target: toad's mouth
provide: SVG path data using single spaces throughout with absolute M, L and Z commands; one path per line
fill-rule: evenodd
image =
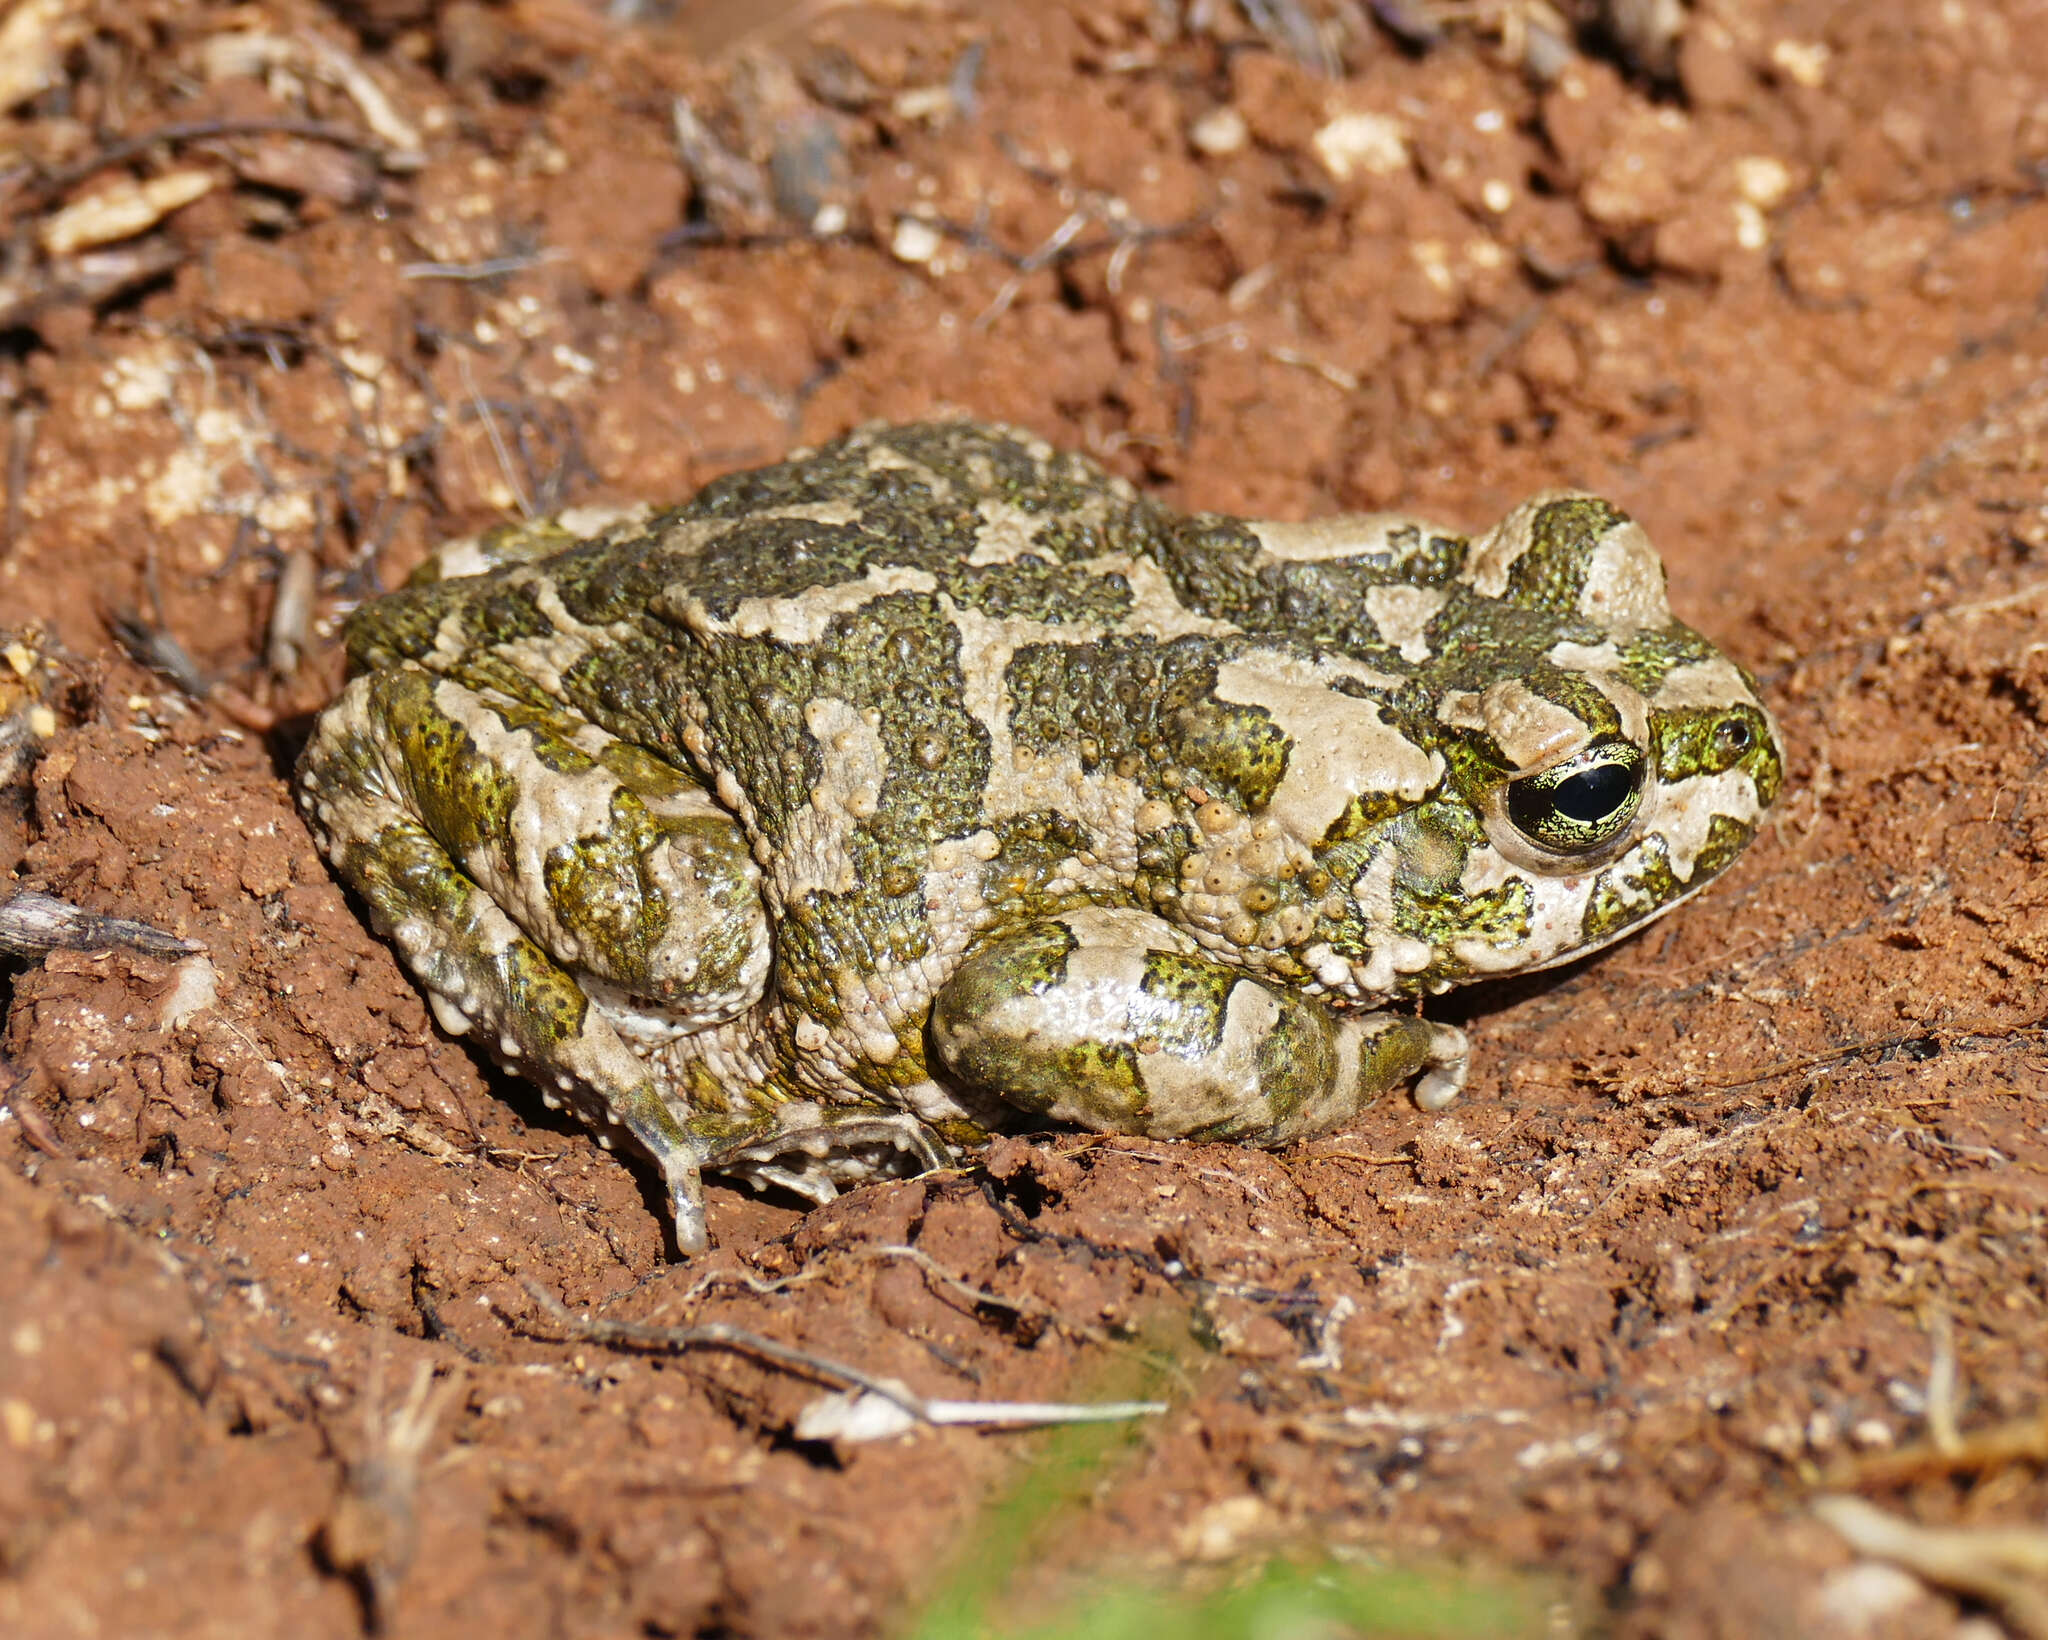
M 1547 958 L 1513 970 L 1516 974 L 1533 974 L 1568 965 L 1591 956 L 1631 937 L 1687 902 L 1712 883 L 1720 873 L 1702 874 L 1700 879 L 1675 896 L 1647 910 L 1639 917 L 1590 942 L 1575 944 Z
M 1721 875 L 1718 871 L 1703 872 L 1680 892 L 1644 909 L 1639 915 L 1590 940 L 1577 933 L 1560 941 L 1559 948 L 1546 956 L 1525 959 L 1510 952 L 1496 952 L 1494 963 L 1475 962 L 1468 971 L 1452 977 L 1417 978 L 1405 987 L 1401 982 L 1429 967 L 1438 954 L 1416 942 L 1398 942 L 1369 951 L 1365 960 L 1342 959 L 1318 972 L 1317 983 L 1304 987 L 1341 1016 L 1362 1013 L 1386 1006 L 1388 998 L 1405 990 L 1438 995 L 1460 986 L 1489 979 L 1525 976 L 1568 966 L 1626 940 L 1688 902 Z M 1590 874 L 1561 881 L 1569 891 L 1578 892 Z M 1410 943 L 1415 948 L 1405 956 L 1397 947 Z

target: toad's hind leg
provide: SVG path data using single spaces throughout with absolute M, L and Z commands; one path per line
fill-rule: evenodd
M 1203 955 L 1188 937 L 1147 912 L 1091 909 L 1041 921 L 993 940 L 969 957 L 938 994 L 930 1017 L 933 1042 L 948 1072 L 969 1087 L 1040 1115 L 1099 1131 L 1277 1144 L 1333 1130 L 1380 1094 L 1420 1076 L 1415 1098 L 1428 1109 L 1450 1102 L 1463 1082 L 1468 1047 L 1461 1031 L 1413 1017 L 1380 1013 L 1342 1019 L 1316 1000 L 1274 986 Z
M 769 962 L 768 938 L 750 861 L 734 824 L 654 760 L 562 715 L 485 697 L 413 666 L 358 677 L 323 719 L 299 766 L 303 805 L 330 861 L 368 903 L 379 930 L 391 937 L 450 1031 L 475 1033 L 504 1060 L 555 1096 L 567 1094 L 596 1125 L 621 1127 L 661 1168 L 684 1251 L 705 1245 L 698 1171 L 704 1148 L 620 1032 L 677 1036 L 735 1015 L 758 997 Z
M 738 824 L 685 774 L 554 705 L 513 699 L 407 665 L 370 673 L 352 682 L 301 765 L 305 783 L 321 777 L 317 762 L 331 722 L 368 732 L 397 799 L 456 860 L 463 871 L 630 1032 L 668 1038 L 732 1019 L 761 998 L 773 950 L 755 864 Z

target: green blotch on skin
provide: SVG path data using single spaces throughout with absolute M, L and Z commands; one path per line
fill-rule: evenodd
M 1277 990 L 1272 995 L 1279 1004 L 1278 1014 L 1255 1048 L 1255 1073 L 1269 1129 L 1282 1128 L 1309 1099 L 1326 1091 L 1335 1079 L 1337 1068 L 1336 1023 L 1327 1009 L 1312 999 Z
M 1320 846 L 1328 848 L 1368 835 L 1403 813 L 1410 805 L 1398 794 L 1382 792 L 1367 792 L 1354 797 L 1324 835 Z
M 1012 995 L 1041 994 L 1065 979 L 1071 954 L 1079 945 L 1076 936 L 1062 922 L 1047 919 L 985 941 L 969 958 L 979 1002 L 963 1011 L 970 1018 Z
M 1726 815 L 1716 815 L 1709 825 L 1707 837 L 1695 859 L 1693 881 L 1698 882 L 1722 872 L 1746 846 L 1754 834 L 1754 827 Z
M 1575 618 L 1594 546 L 1607 530 L 1627 520 L 1627 515 L 1603 500 L 1590 497 L 1572 497 L 1552 502 L 1540 510 L 1532 522 L 1529 547 L 1509 567 L 1506 597 L 1530 609 L 1565 618 Z
M 1406 1086 L 1427 1063 L 1434 1044 L 1435 1033 L 1425 1020 L 1406 1016 L 1387 1019 L 1365 1039 L 1361 1049 L 1358 1078 L 1361 1105 L 1390 1090 Z
M 498 583 L 470 605 L 467 617 L 471 627 L 494 643 L 505 643 L 524 638 L 539 638 L 553 635 L 555 628 L 550 618 L 540 609 L 534 587 L 529 583 L 509 581 Z
M 1131 780 L 1147 797 L 1179 798 L 1194 773 L 1185 765 L 1179 725 L 1182 709 L 1207 703 L 1213 695 L 1217 665 L 1229 652 L 1225 646 L 1196 636 L 1160 643 L 1148 637 L 1106 636 L 1097 641 L 1077 644 L 1023 644 L 1014 653 L 1003 679 L 1010 702 L 1010 730 L 1019 752 L 1050 758 L 1075 755 L 1085 772 L 1100 772 Z
M 726 1094 L 714 1084 L 707 1091 L 715 1103 L 708 1109 L 692 1097 L 690 1113 L 681 1124 L 695 1147 L 709 1161 L 721 1151 L 738 1151 L 772 1137 L 780 1126 L 773 1107 L 782 1100 L 773 1101 L 756 1110 L 737 1112 L 724 1108 Z
M 360 608 L 349 617 L 343 631 L 351 675 L 399 665 L 402 660 L 418 660 L 431 654 L 446 617 L 465 611 L 473 599 L 474 580 L 462 579 L 394 592 Z
M 1746 846 L 1754 834 L 1754 827 L 1723 814 L 1714 816 L 1688 879 L 1681 881 L 1672 865 L 1664 838 L 1653 835 L 1645 839 L 1642 863 L 1627 872 L 1618 864 L 1599 874 L 1582 921 L 1582 942 L 1590 946 L 1610 938 L 1633 923 L 1659 911 L 1673 899 L 1722 872 Z
M 1209 1054 L 1222 1045 L 1229 996 L 1242 977 L 1210 959 L 1152 950 L 1145 955 L 1140 994 L 1130 1012 L 1129 1026 L 1136 1037 L 1155 1039 L 1162 1050 L 1190 1059 Z
M 1623 679 L 1647 700 L 1654 697 L 1670 673 L 1679 667 L 1720 658 L 1720 653 L 1696 632 L 1680 623 L 1659 631 L 1633 633 L 1620 643 L 1620 671 Z
M 1174 721 L 1176 748 L 1180 761 L 1212 791 L 1233 793 L 1248 811 L 1255 813 L 1267 806 L 1286 772 L 1291 742 L 1262 707 L 1214 701 L 1183 708 Z
M 672 512 L 650 523 L 644 536 L 629 542 L 601 540 L 572 548 L 547 561 L 546 571 L 571 619 L 588 626 L 600 627 L 639 620 L 662 591 L 688 573 L 689 560 L 660 546 L 659 527 L 678 516 Z
M 466 858 L 482 848 L 502 857 L 509 844 L 511 813 L 519 798 L 518 782 L 477 748 L 466 729 L 440 708 L 433 695 L 438 683 L 431 675 L 411 667 L 381 673 L 375 699 L 395 746 L 411 804 L 424 826 L 453 857 Z
M 631 742 L 614 740 L 599 752 L 598 762 L 644 798 L 655 799 L 673 798 L 702 788 L 685 772 Z
M 1227 621 L 1249 633 L 1338 650 L 1379 663 L 1399 664 L 1365 608 L 1365 593 L 1377 585 L 1449 585 L 1468 557 L 1467 539 L 1413 528 L 1394 532 L 1386 550 L 1339 559 L 1292 561 L 1267 558 L 1247 522 L 1212 514 L 1172 521 L 1156 553 L 1181 600 L 1198 613 Z
M 681 744 L 680 733 L 689 716 L 685 707 L 695 687 L 695 669 L 704 658 L 662 636 L 610 635 L 561 673 L 561 699 L 567 708 L 622 740 L 643 749 L 679 773 L 688 773 L 690 761 Z
M 1414 807 L 1387 830 L 1397 856 L 1395 879 L 1396 895 L 1432 898 L 1459 895 L 1460 881 L 1472 850 L 1485 845 L 1484 828 L 1463 804 L 1439 800 Z
M 598 767 L 598 760 L 571 740 L 581 726 L 580 721 L 552 706 L 538 707 L 525 702 L 510 703 L 493 700 L 487 708 L 505 728 L 524 734 L 532 757 L 547 772 L 568 776 L 585 774 Z
M 1470 938 L 1501 949 L 1526 942 L 1535 900 L 1527 882 L 1513 878 L 1481 894 L 1461 897 L 1411 898 L 1396 895 L 1396 927 L 1399 932 L 1428 944 L 1434 954 L 1431 962 L 1417 973 L 1398 976 L 1392 989 L 1401 994 L 1418 994 L 1471 978 L 1471 968 L 1453 953 L 1453 943 Z
M 1416 742 L 1434 749 L 1445 758 L 1450 786 L 1469 800 L 1515 774 L 1494 737 L 1480 728 L 1453 728 L 1428 720 L 1419 725 L 1405 715 L 1398 721 L 1403 733 L 1414 742 L 1419 732 L 1430 737 Z
M 1088 901 L 1088 895 L 1069 877 L 1059 876 L 1059 866 L 1091 847 L 1093 838 L 1077 822 L 1048 808 L 1010 816 L 993 826 L 999 851 L 980 868 L 980 892 L 997 926 L 1053 917 Z
M 1565 709 L 1586 726 L 1590 737 L 1618 734 L 1623 730 L 1620 715 L 1610 699 L 1585 675 L 1545 663 L 1529 669 L 1520 679 L 1533 695 Z
M 543 867 L 544 882 L 558 918 L 580 943 L 584 965 L 640 994 L 647 994 L 653 954 L 667 928 L 670 915 L 669 901 L 645 872 L 645 860 L 661 840 L 661 831 L 637 794 L 622 788 L 613 793 L 606 825 L 601 831 L 561 844 L 547 854 Z
M 529 1054 L 549 1054 L 580 1034 L 590 1005 L 582 990 L 536 944 L 522 936 L 507 947 L 498 959 L 509 1018 L 514 1022 L 517 1036 Z
M 961 1045 L 949 1068 L 964 1082 L 1032 1114 L 1044 1114 L 1062 1101 L 1077 1102 L 1115 1126 L 1123 1125 L 1147 1106 L 1136 1052 L 1128 1042 L 1083 1041 L 1054 1044 L 1032 1038 L 999 1037 L 974 1028 L 977 1021 L 994 1018 L 1020 998 L 1045 995 L 1065 981 L 1070 955 L 1079 943 L 1073 933 L 1058 921 L 1045 921 L 1006 934 L 975 949 L 943 988 L 937 1005 L 944 1018 L 957 1023 Z
M 1664 838 L 1654 834 L 1646 838 L 1640 850 L 1642 859 L 1627 871 L 1618 865 L 1602 872 L 1596 880 L 1582 920 L 1581 940 L 1588 945 L 1602 942 L 1659 907 L 1684 889 L 1672 868 Z
M 1096 1119 L 1114 1130 L 1132 1131 L 1149 1108 L 1149 1095 L 1143 1084 L 1138 1050 L 1131 1043 L 1087 1041 L 1073 1044 L 1046 1060 L 1042 1072 L 1029 1076 L 1018 1086 L 1003 1089 L 1005 1099 L 1033 1114 L 1044 1114 L 1060 1097 L 1083 1103 Z
M 1465 978 L 1469 970 L 1450 950 L 1455 941 L 1474 938 L 1496 946 L 1526 940 L 1534 896 L 1526 882 L 1515 876 L 1480 894 L 1467 893 L 1461 882 L 1471 850 L 1485 844 L 1484 826 L 1464 804 L 1446 801 L 1424 804 L 1387 826 L 1386 833 L 1398 855 L 1393 881 L 1393 930 L 1428 945 L 1434 954 L 1432 962 L 1419 972 L 1397 976 L 1393 989 L 1410 995 L 1437 982 Z M 1331 942 L 1341 955 L 1363 957 L 1368 946 L 1360 930 L 1340 928 Z
M 1755 782 L 1760 803 L 1767 806 L 1776 798 L 1782 779 L 1782 764 L 1772 744 L 1767 721 L 1762 711 L 1747 705 L 1660 710 L 1652 716 L 1653 755 L 1659 777 L 1667 782 L 1718 774 L 1739 766 L 1748 770 Z M 1748 745 L 1733 751 L 1722 740 L 1722 728 L 1736 722 L 1748 729 Z
M 936 571 L 956 564 L 972 549 L 972 513 L 935 517 L 921 512 L 892 529 L 887 508 L 857 524 L 827 524 L 805 519 L 771 518 L 739 521 L 717 541 L 717 549 L 692 565 L 691 589 L 713 616 L 727 620 L 746 600 L 788 598 L 816 585 L 861 581 L 870 562 Z
M 1051 624 L 1078 623 L 1109 627 L 1122 622 L 1129 614 L 1133 598 L 1128 580 L 1120 573 L 1105 574 L 1025 555 L 1008 564 L 948 566 L 939 576 L 939 590 L 962 606 L 996 619 L 1031 619 Z
M 338 865 L 387 923 L 423 915 L 442 932 L 442 944 L 417 965 L 423 981 L 452 996 L 476 995 L 492 1005 L 486 1023 L 511 1031 L 522 1055 L 537 1062 L 581 1033 L 589 1004 L 579 987 L 533 942 L 522 934 L 503 946 L 486 948 L 476 936 L 492 904 L 473 881 L 453 865 L 442 845 L 419 825 L 391 826 L 370 841 L 345 851 Z

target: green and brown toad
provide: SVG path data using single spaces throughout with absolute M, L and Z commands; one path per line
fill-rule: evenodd
M 1639 525 L 1590 495 L 1539 497 L 1472 540 L 1404 517 L 1348 516 L 1296 524 L 1177 514 L 1087 461 L 1013 430 L 956 422 L 864 430 L 774 467 L 725 477 L 680 508 L 507 527 L 446 549 L 408 588 L 364 607 L 347 627 L 354 681 L 322 718 L 298 770 L 303 805 L 325 852 L 428 991 L 438 1018 L 661 1167 L 684 1251 L 705 1245 L 699 1174 L 710 1169 L 828 1199 L 843 1182 L 932 1165 L 1004 1128 L 1043 1118 L 1105 1131 L 1273 1145 L 1337 1128 L 1382 1091 L 1413 1081 L 1426 1109 L 1456 1097 L 1468 1059 L 1461 1031 L 1379 1005 L 1580 956 L 1666 911 L 1726 866 L 1754 833 L 1782 778 L 1777 734 L 1746 673 L 1669 613 L 1661 564 Z

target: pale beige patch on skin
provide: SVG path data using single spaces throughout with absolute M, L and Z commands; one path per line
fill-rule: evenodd
M 1184 636 L 1231 636 L 1240 630 L 1233 622 L 1192 611 L 1180 601 L 1164 571 L 1150 559 L 1122 554 L 1108 554 L 1077 562 L 1076 567 L 1095 575 L 1121 574 L 1131 588 L 1132 601 L 1128 614 L 1116 625 L 1119 633 L 1152 638 L 1162 643 Z
M 1226 997 L 1221 1041 L 1194 1061 L 1166 1052 L 1138 1055 L 1139 1075 L 1150 1105 L 1144 1130 L 1152 1137 L 1177 1137 L 1244 1116 L 1246 1106 L 1263 1104 L 1257 1055 L 1281 1018 L 1281 1002 L 1268 988 L 1251 982 L 1234 985 Z
M 1512 882 L 1524 883 L 1531 895 L 1527 933 L 1502 943 L 1476 936 L 1457 938 L 1450 943 L 1453 956 L 1477 973 L 1501 972 L 1552 961 L 1576 948 L 1581 939 L 1585 912 L 1599 868 L 1565 860 L 1546 862 L 1543 869 L 1535 869 L 1491 846 L 1471 850 L 1459 886 L 1469 898 L 1484 895 Z
M 1532 692 L 1519 678 L 1508 678 L 1492 684 L 1478 697 L 1477 717 L 1516 770 L 1527 773 L 1556 765 L 1587 745 L 1591 737 L 1586 723 L 1566 708 Z
M 578 538 L 580 545 L 600 536 L 623 533 L 643 527 L 657 510 L 651 502 L 643 502 L 623 505 L 596 503 L 570 507 L 544 521 Z
M 1591 685 L 1602 694 L 1615 709 L 1621 721 L 1623 734 L 1636 746 L 1648 748 L 1650 736 L 1649 704 L 1642 695 L 1617 673 L 1594 671 L 1582 674 Z
M 1675 668 L 1667 674 L 1650 704 L 1657 710 L 1722 707 L 1741 704 L 1758 705 L 1755 695 L 1738 667 L 1724 656 L 1715 657 Z
M 1546 652 L 1545 659 L 1560 670 L 1591 675 L 1619 671 L 1622 665 L 1621 652 L 1613 639 L 1609 638 L 1596 645 L 1587 645 L 1571 640 L 1560 641 Z
M 951 480 L 885 443 L 875 442 L 865 445 L 861 451 L 869 473 L 891 471 L 906 472 L 917 477 L 925 483 L 935 500 L 941 504 L 951 501 L 955 488 Z
M 1378 998 L 1390 993 L 1401 975 L 1421 971 L 1436 957 L 1433 948 L 1425 941 L 1408 936 L 1394 934 L 1385 936 L 1372 946 L 1365 963 L 1354 971 L 1354 982 L 1366 996 Z
M 1728 817 L 1752 832 L 1762 813 L 1754 780 L 1746 769 L 1732 768 L 1716 774 L 1696 776 L 1668 784 L 1659 784 L 1646 794 L 1639 825 L 1644 835 L 1662 835 L 1669 850 L 1671 868 L 1680 882 L 1690 882 L 1698 856 L 1708 841 L 1711 825 L 1717 817 Z
M 1580 618 L 1618 637 L 1665 628 L 1674 620 L 1668 603 L 1663 564 L 1642 527 L 1631 520 L 1611 527 L 1593 550 L 1578 603 Z
M 506 585 L 528 591 L 536 609 L 554 629 L 549 633 L 500 642 L 491 649 L 551 696 L 562 699 L 564 675 L 593 652 L 632 641 L 640 634 L 632 622 L 595 626 L 579 621 L 563 603 L 556 580 L 543 567 L 523 565 L 509 574 Z
M 726 632 L 741 639 L 769 638 L 794 646 L 810 646 L 821 642 L 832 619 L 852 613 L 883 597 L 904 592 L 928 595 L 936 589 L 937 579 L 930 571 L 910 567 L 869 565 L 860 579 L 808 588 L 790 597 L 753 597 L 742 600 L 724 623 L 706 617 L 710 630 Z
M 1564 500 L 1602 500 L 1583 491 L 1553 490 L 1540 493 L 1515 507 L 1495 527 L 1474 539 L 1459 579 L 1487 598 L 1500 599 L 1506 594 L 1513 565 L 1530 549 L 1536 519 L 1547 507 Z M 1662 602 L 1662 566 L 1640 527 L 1629 521 L 1611 528 L 1608 535 L 1628 537 L 1618 558 L 1606 571 L 1595 571 L 1611 578 L 1621 575 L 1623 558 L 1629 561 L 1628 577 L 1636 575 L 1639 543 L 1657 577 L 1656 601 Z M 1647 624 L 1658 626 L 1668 624 L 1671 618 L 1667 606 L 1661 620 Z M 1616 589 L 1636 583 L 1624 576 L 1614 582 Z M 1619 632 L 1632 631 L 1635 627 L 1611 628 L 1603 618 L 1596 623 Z
M 1218 668 L 1216 695 L 1225 702 L 1261 707 L 1292 743 L 1286 770 L 1265 810 L 1300 841 L 1317 844 L 1359 795 L 1390 793 L 1409 803 L 1416 802 L 1440 780 L 1445 765 L 1440 754 L 1417 746 L 1382 718 L 1378 704 L 1334 691 L 1331 670 L 1274 651 L 1256 650 Z
M 1105 768 L 1085 771 L 1077 751 L 1065 746 L 1049 757 L 1017 746 L 1009 723 L 1014 705 L 1007 686 L 1007 673 L 1019 647 L 1038 644 L 1079 645 L 1099 640 L 1103 631 L 1092 625 L 993 618 L 945 599 L 942 603 L 959 636 L 963 708 L 985 729 L 989 744 L 989 777 L 981 795 L 981 817 L 990 827 L 1018 815 L 1049 808 L 1076 824 L 1089 838 L 1094 859 L 1082 867 L 1080 882 L 1108 887 L 1136 872 L 1137 811 L 1146 799 L 1140 785 Z
M 1036 551 L 1035 537 L 1045 521 L 1042 517 L 1006 501 L 985 499 L 978 503 L 976 510 L 980 521 L 975 533 L 975 543 L 965 562 L 972 566 L 1007 564 Z
M 1032 554 L 1055 561 L 1059 555 L 1037 541 L 1049 520 L 1045 513 L 1033 511 L 991 496 L 977 503 L 978 524 L 974 545 L 964 562 L 971 566 L 1011 563 L 1023 556 Z M 1058 516 L 1062 525 L 1083 529 L 1106 529 L 1111 522 L 1114 509 L 1110 497 L 1091 496 L 1084 504 Z M 1120 504 L 1128 505 L 1129 497 L 1118 497 Z
M 1500 599 L 1507 590 L 1510 570 L 1530 547 L 1533 522 L 1540 509 L 1553 502 L 1572 497 L 1577 491 L 1546 491 L 1514 508 L 1491 529 L 1473 540 L 1460 579 L 1486 598 Z
M 496 860 L 491 838 L 458 862 L 466 873 L 561 960 L 581 961 L 580 940 L 560 924 L 546 890 L 548 854 L 566 841 L 603 835 L 610 827 L 613 803 L 623 782 L 602 765 L 575 772 L 549 769 L 536 754 L 534 736 L 529 730 L 508 727 L 474 692 L 447 679 L 434 687 L 434 706 L 467 733 L 482 758 L 505 774 L 518 792 L 507 819 L 508 876 Z
M 800 809 L 790 816 L 782 857 L 775 864 L 775 879 L 786 897 L 797 900 L 813 892 L 849 894 L 858 886 L 851 839 L 859 824 L 876 812 L 888 770 L 888 754 L 879 728 L 861 711 L 843 700 L 818 696 L 805 705 L 805 725 L 819 749 L 821 774 L 808 809 Z
M 1445 588 L 1394 584 L 1369 587 L 1364 596 L 1365 607 L 1383 641 L 1398 651 L 1404 661 L 1412 665 L 1427 661 L 1431 654 L 1425 629 L 1450 596 Z
M 1425 537 L 1458 538 L 1459 533 L 1404 515 L 1389 513 L 1335 515 L 1306 521 L 1241 520 L 1263 547 L 1274 558 L 1296 562 L 1324 562 L 1393 552 L 1395 535 L 1417 530 Z

